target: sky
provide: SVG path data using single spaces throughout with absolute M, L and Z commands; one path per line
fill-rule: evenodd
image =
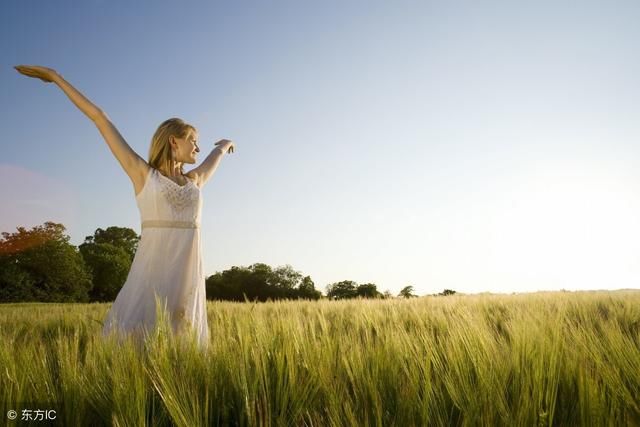
M 8 0 L 0 5 L 0 152 L 0 232 L 54 221 L 63 223 L 76 246 L 100 227 L 129 227 L 140 233 L 140 221 L 132 184 L 91 121 L 56 86 L 18 74 L 14 64 L 52 67 L 109 116 L 131 147 L 146 160 L 152 134 L 166 118 L 179 117 L 198 128 L 200 149 L 197 166 L 223 137 L 235 141 L 235 153 L 226 155 L 203 190 L 202 233 L 205 274 L 261 262 L 275 267 L 287 265 L 312 278 L 318 291 L 342 280 L 376 284 L 379 291 L 396 293 L 410 284 L 418 296 L 440 292 L 445 288 L 467 293 L 640 288 L 640 25 L 639 1 L 274 1 L 270 2 L 56 1 Z

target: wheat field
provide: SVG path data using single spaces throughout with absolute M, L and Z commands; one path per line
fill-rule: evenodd
M 552 292 L 512 295 L 433 296 L 408 299 L 319 301 L 279 301 L 256 304 L 213 301 L 207 302 L 211 342 L 207 351 L 199 351 L 191 339 L 175 340 L 164 320 L 142 348 L 101 336 L 101 324 L 109 304 L 0 304 L 0 403 L 3 423 L 9 410 L 35 406 L 55 408 L 59 425 L 178 426 L 236 425 L 243 426 L 610 426 L 640 425 L 640 290 L 587 292 Z

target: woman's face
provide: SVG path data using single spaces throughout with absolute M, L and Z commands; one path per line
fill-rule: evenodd
M 175 144 L 171 144 L 175 148 L 176 161 L 179 162 L 192 164 L 196 162 L 196 155 L 200 150 L 198 144 L 198 134 L 190 129 L 184 138 L 171 137 Z

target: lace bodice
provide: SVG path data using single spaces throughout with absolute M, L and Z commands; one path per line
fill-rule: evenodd
M 189 179 L 187 183 L 183 185 L 178 184 L 169 178 L 161 174 L 158 170 L 151 168 L 144 186 L 142 190 L 136 198 L 141 215 L 141 220 L 170 220 L 193 221 L 199 222 L 202 203 L 201 196 L 201 192 L 194 182 Z

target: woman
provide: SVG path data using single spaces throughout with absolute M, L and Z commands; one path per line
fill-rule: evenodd
M 59 86 L 77 107 L 94 122 L 114 155 L 132 182 L 142 222 L 141 238 L 126 281 L 109 310 L 103 329 L 103 335 L 107 336 L 112 331 L 123 331 L 122 337 L 130 333 L 140 344 L 144 338 L 157 325 L 156 308 L 164 309 L 174 334 L 180 334 L 189 325 L 202 349 L 208 346 L 209 336 L 206 311 L 205 278 L 201 260 L 200 221 L 202 204 L 201 189 L 214 173 L 224 154 L 233 152 L 235 145 L 231 140 L 222 139 L 199 166 L 186 173 L 182 170 L 185 163 L 194 164 L 199 150 L 197 129 L 178 118 L 171 118 L 160 124 L 152 138 L 148 162 L 142 159 L 125 141 L 107 115 L 67 82 L 54 70 L 46 67 L 21 65 L 14 67 L 18 72 Z

